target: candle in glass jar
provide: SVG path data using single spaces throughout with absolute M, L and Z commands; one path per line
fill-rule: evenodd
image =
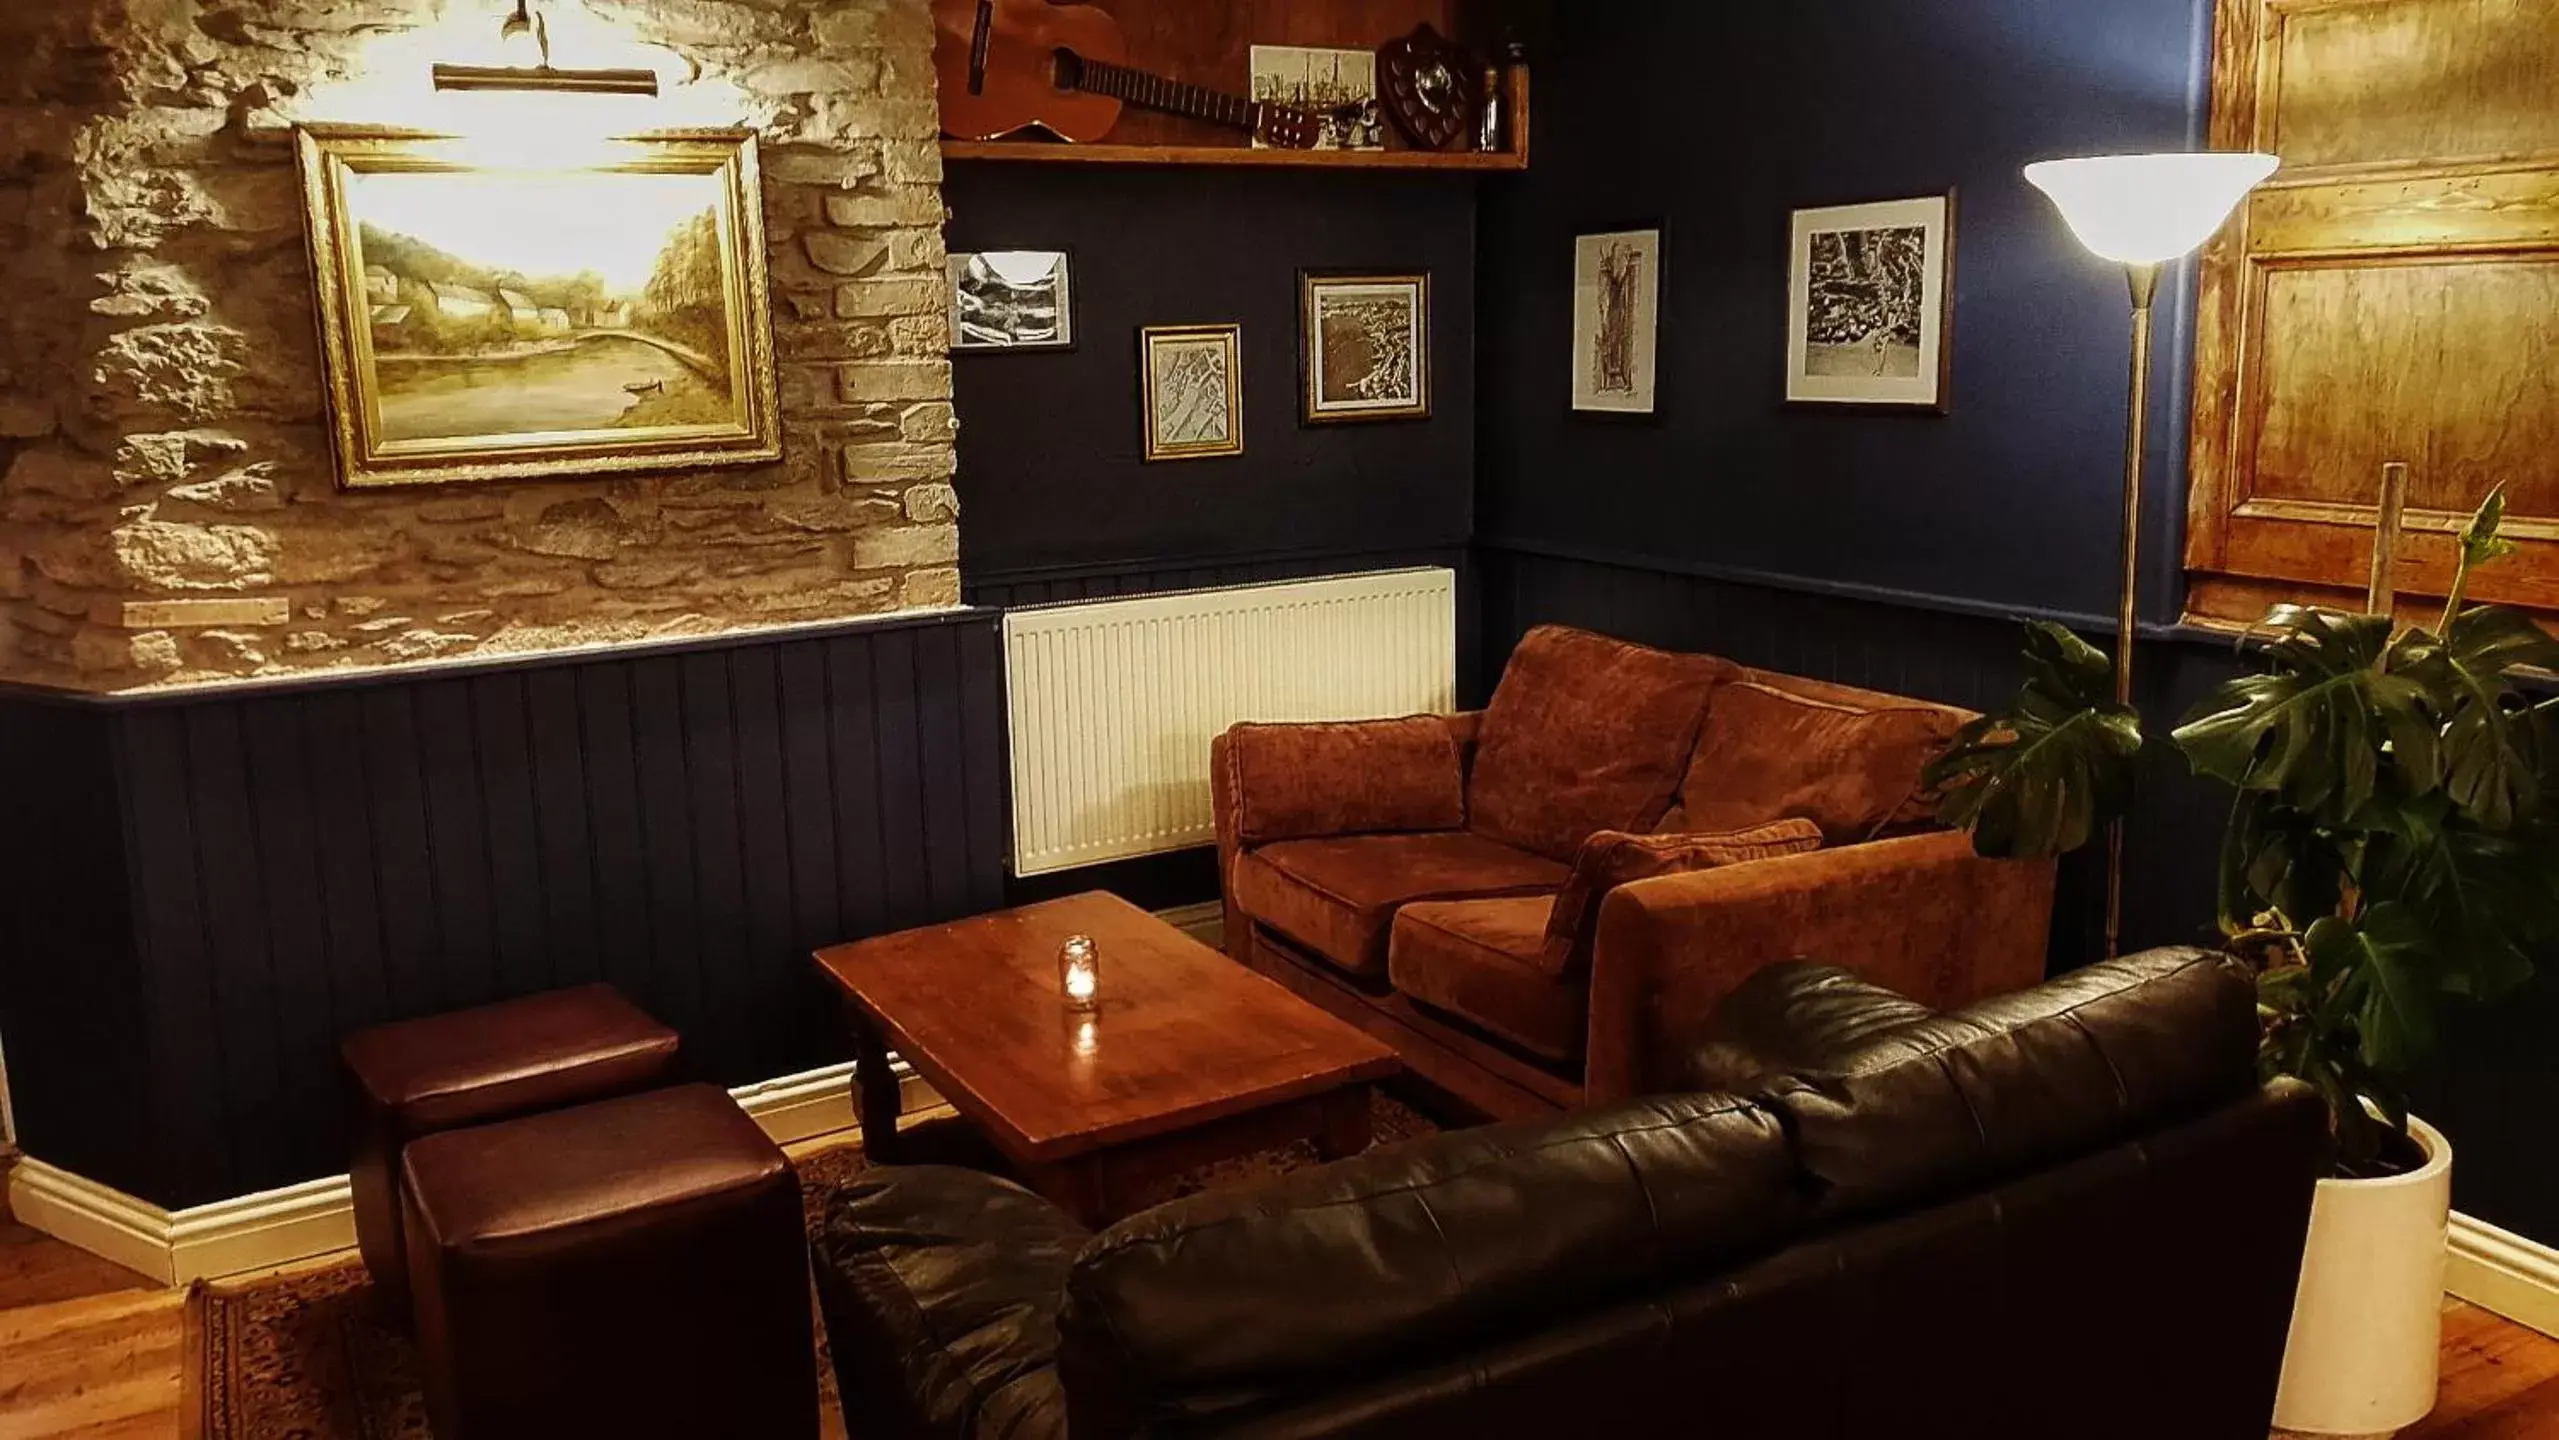
M 1062 945 L 1059 954 L 1061 991 L 1068 1006 L 1076 1011 L 1090 1011 L 1099 1007 L 1100 961 L 1098 947 L 1090 936 L 1077 935 L 1069 938 Z

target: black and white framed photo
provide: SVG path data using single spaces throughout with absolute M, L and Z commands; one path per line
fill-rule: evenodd
M 1571 409 L 1589 415 L 1649 418 L 1658 414 L 1659 357 L 1658 340 L 1663 285 L 1662 228 L 1657 224 L 1577 236 L 1574 261 Z
M 1071 256 L 1064 250 L 1015 250 L 949 254 L 948 260 L 951 295 L 950 329 L 955 353 L 1068 350 L 1075 347 Z
M 1789 404 L 1913 409 L 1944 413 L 1949 407 L 1954 280 L 1954 194 L 1794 212 L 1785 395 Z
M 1140 336 L 1145 461 L 1153 462 L 1242 455 L 1244 447 L 1240 324 L 1144 328 Z
M 1424 272 L 1387 272 L 1301 271 L 1301 417 L 1306 425 L 1427 418 L 1431 415 L 1430 278 Z

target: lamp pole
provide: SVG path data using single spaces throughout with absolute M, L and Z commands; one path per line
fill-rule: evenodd
M 2123 499 L 2115 672 L 2117 704 L 2130 708 L 2133 703 L 2134 652 L 2138 634 L 2139 544 L 2146 456 L 2147 396 L 2153 349 L 2154 311 L 2162 265 L 2155 263 L 2131 263 L 2126 266 L 2133 314 L 2128 421 Z M 2119 815 L 2109 826 L 2109 858 L 2104 941 L 2107 959 L 2120 954 L 2126 819 Z

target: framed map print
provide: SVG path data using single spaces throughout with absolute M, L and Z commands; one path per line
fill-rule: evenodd
M 1897 408 L 1943 412 L 1948 408 L 1953 304 L 1954 198 L 1951 194 L 1909 200 L 1796 211 L 1793 219 L 1785 395 L 1789 404 Z
M 1421 273 L 1384 274 L 1309 271 L 1301 273 L 1301 416 L 1306 424 L 1428 418 L 1430 414 L 1429 276 Z
M 1140 333 L 1145 461 L 1198 459 L 1240 455 L 1244 449 L 1241 384 L 1240 325 L 1148 327 Z
M 1657 415 L 1659 326 L 1662 284 L 1662 229 L 1658 225 L 1578 236 L 1576 241 L 1572 333 L 1572 409 L 1578 413 L 1645 418 Z

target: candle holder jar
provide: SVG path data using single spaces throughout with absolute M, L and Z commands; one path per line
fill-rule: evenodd
M 1074 935 L 1065 940 L 1059 949 L 1059 977 L 1061 994 L 1069 1010 L 1087 1013 L 1096 1011 L 1100 1006 L 1101 958 L 1098 945 L 1090 936 Z

